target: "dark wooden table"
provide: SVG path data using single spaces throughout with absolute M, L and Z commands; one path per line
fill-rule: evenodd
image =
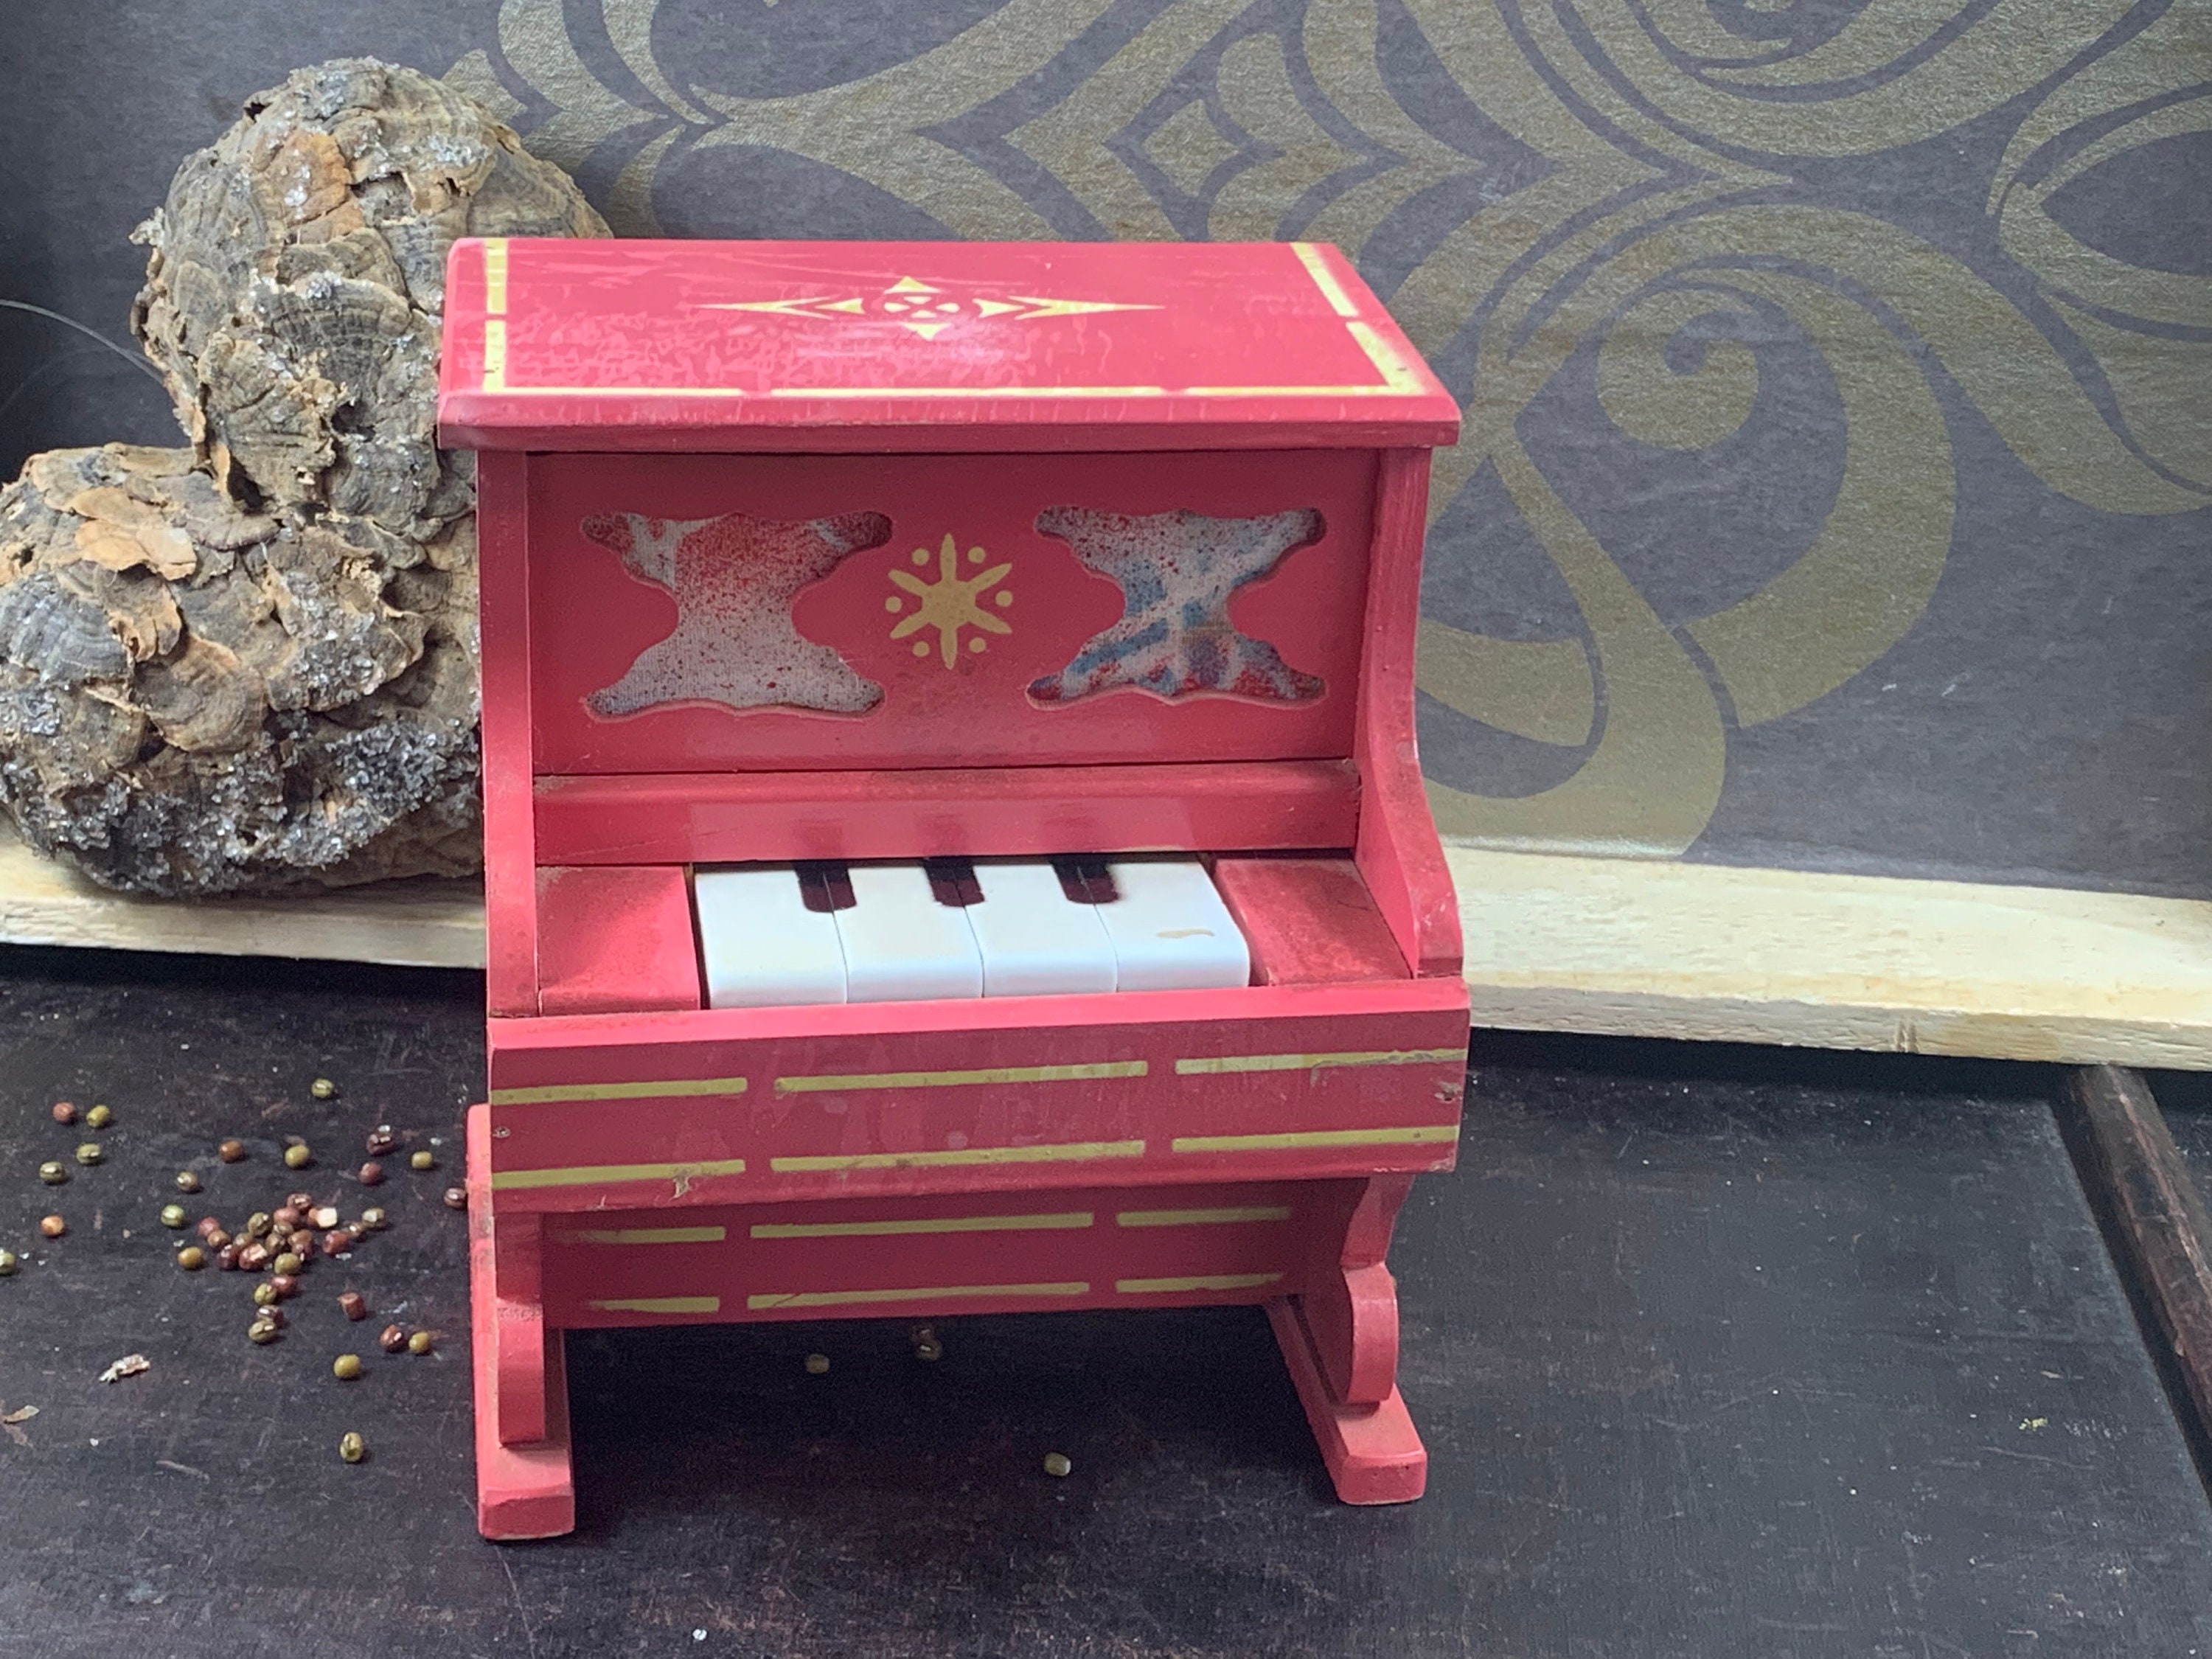
M 352 1655 L 1133 1656 L 1897 1656 L 2212 1655 L 2212 1522 L 2203 1486 L 2054 1124 L 2055 1073 L 1948 1062 L 1479 1036 L 1460 1172 L 1420 1187 L 1401 1227 L 1408 1396 L 1434 1455 L 1430 1496 L 1407 1509 L 1357 1511 L 1334 1504 L 1262 1320 L 1250 1311 L 979 1319 L 945 1326 L 945 1358 L 920 1364 L 896 1322 L 620 1334 L 571 1343 L 581 1521 L 569 1540 L 494 1548 L 473 1533 L 463 1222 L 439 1201 L 457 1166 L 459 1109 L 480 1085 L 480 987 L 473 977 L 15 951 L 0 954 L 0 1235 L 30 1259 L 0 1290 L 0 1402 L 40 1409 L 0 1443 L 0 1654 L 342 1658 Z M 207 1173 L 201 1207 L 230 1217 L 301 1184 L 357 1211 L 362 1135 L 380 1121 L 441 1139 L 441 1171 L 396 1174 L 377 1194 L 395 1221 L 348 1261 L 314 1267 L 283 1342 L 252 1346 L 243 1277 L 177 1272 L 155 1214 L 187 1163 Z M 84 1137 L 49 1120 L 54 1098 L 113 1105 L 106 1163 L 50 1190 L 33 1170 Z M 386 1358 L 372 1335 L 391 1316 L 446 1333 L 431 1357 Z M 307 1137 L 319 1161 L 299 1182 L 276 1160 L 282 1134 Z M 50 1207 L 70 1216 L 68 1237 L 39 1247 L 33 1224 Z M 333 1298 L 354 1286 L 379 1316 L 349 1327 Z M 349 1347 L 368 1358 L 362 1381 L 336 1382 L 330 1359 Z M 152 1369 L 108 1386 L 97 1373 L 133 1351 Z M 356 1468 L 335 1455 L 348 1427 L 374 1449 Z M 224 1134 L 249 1141 L 245 1164 L 213 1162 Z M 341 1082 L 336 1103 L 308 1099 L 317 1074 Z M 1074 1460 L 1066 1480 L 1040 1472 L 1048 1450 Z

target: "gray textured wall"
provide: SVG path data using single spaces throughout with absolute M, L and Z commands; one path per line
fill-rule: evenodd
M 1939 0 L 1875 5 L 1834 0 L 7 0 L 0 30 L 10 96 L 0 108 L 0 294 L 49 305 L 119 337 L 141 258 L 125 240 L 185 153 L 220 132 L 245 96 L 318 58 L 364 52 L 451 76 L 502 108 L 538 151 L 573 168 L 618 231 L 704 236 L 1314 237 L 1347 249 L 1470 410 L 1462 444 L 1438 459 L 1422 670 L 1424 755 L 1446 832 L 1488 843 L 2212 895 L 2212 0 Z M 98 347 L 43 321 L 0 313 L 0 466 L 41 447 L 170 434 L 159 391 Z

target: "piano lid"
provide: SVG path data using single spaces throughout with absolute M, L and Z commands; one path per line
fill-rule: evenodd
M 878 243 L 516 239 L 459 242 L 449 264 L 441 405 L 441 441 L 451 447 L 531 450 L 882 451 L 1434 447 L 1457 439 L 1458 408 L 1342 254 L 1322 244 Z

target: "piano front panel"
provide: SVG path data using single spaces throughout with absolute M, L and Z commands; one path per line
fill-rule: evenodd
M 540 775 L 1257 761 L 1345 757 L 1352 754 L 1377 466 L 1371 452 L 1326 450 L 1107 455 L 877 456 L 567 455 L 533 459 L 530 478 L 531 691 L 535 770 Z
M 1468 1035 L 1463 983 L 1408 979 L 1355 984 L 824 1006 L 490 1022 L 492 1193 L 502 1206 L 553 1211 L 1098 1184 L 1181 1183 L 1229 1177 L 1282 1179 L 1449 1168 L 1456 1138 Z

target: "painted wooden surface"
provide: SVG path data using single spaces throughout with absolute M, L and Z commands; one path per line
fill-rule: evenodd
M 586 242 L 521 239 L 458 243 L 449 268 L 441 417 L 449 445 L 483 449 L 844 450 L 1176 449 L 1346 441 L 1366 447 L 1450 443 L 1457 434 L 1458 409 L 1347 260 L 1322 244 L 847 242 L 828 255 L 822 242 Z

